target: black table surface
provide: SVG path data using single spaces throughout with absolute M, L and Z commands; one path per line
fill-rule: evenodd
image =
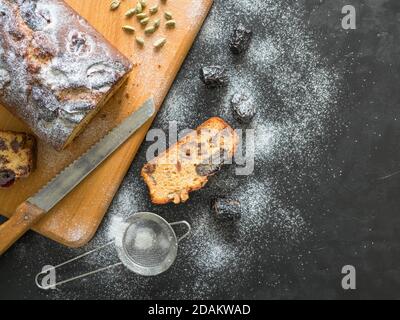
M 127 191 L 132 191 L 132 198 L 141 193 L 141 208 L 162 214 L 170 221 L 185 218 L 190 221 L 197 209 L 206 207 L 214 193 L 230 191 L 232 185 L 228 170 L 210 182 L 209 188 L 193 194 L 189 203 L 179 206 L 154 207 L 145 196 L 145 187 L 139 177 L 140 168 L 145 162 L 145 155 L 149 142 L 143 145 L 96 237 L 85 249 L 69 249 L 31 232 L 26 235 L 0 259 L 0 299 L 118 299 L 152 299 L 216 298 L 273 299 L 308 298 L 315 299 L 379 298 L 400 298 L 400 172 L 400 125 L 399 120 L 400 84 L 400 3 L 396 0 L 365 1 L 359 0 L 316 0 L 292 1 L 278 0 L 281 15 L 286 10 L 292 14 L 297 10 L 322 62 L 336 70 L 340 90 L 333 106 L 335 119 L 327 129 L 329 138 L 322 154 L 314 166 L 302 170 L 303 175 L 296 175 L 296 166 L 289 168 L 281 182 L 287 192 L 280 197 L 296 208 L 309 227 L 305 235 L 293 241 L 273 237 L 267 245 L 255 242 L 248 245 L 254 247 L 244 265 L 240 259 L 218 273 L 193 269 L 191 263 L 183 261 L 192 255 L 190 245 L 183 245 L 175 266 L 165 274 L 154 278 L 141 278 L 122 268 L 62 286 L 54 290 L 42 291 L 35 286 L 34 277 L 44 265 L 60 263 L 102 243 L 108 230 L 112 215 L 122 208 Z M 195 83 L 201 89 L 198 71 L 201 64 L 226 64 L 231 55 L 224 38 L 219 45 L 205 41 L 213 31 L 216 21 L 223 20 L 234 25 L 239 21 L 252 25 L 256 37 L 268 37 L 271 26 L 260 21 L 265 13 L 232 15 L 232 4 L 244 2 L 239 0 L 217 0 L 200 36 L 190 53 L 166 101 L 164 108 L 175 103 L 183 85 Z M 195 93 L 187 96 L 196 100 L 187 102 L 187 108 L 195 108 L 194 117 L 177 117 L 178 127 L 193 126 L 200 123 L 212 115 L 219 115 L 223 104 L 219 98 L 225 92 L 198 89 Z M 346 265 L 353 265 L 357 271 L 357 290 L 346 291 L 341 288 L 342 267 Z M 342 7 L 351 3 L 357 10 L 357 30 L 345 30 L 341 27 Z M 84 271 L 107 262 L 112 255 L 106 255 L 92 264 L 80 263 L 67 272 L 71 275 Z M 154 128 L 166 128 L 165 112 L 161 112 L 154 124 Z M 260 168 L 250 179 L 258 179 L 266 169 Z M 319 178 L 310 179 L 316 172 Z M 266 89 L 269 80 L 264 78 Z M 273 230 L 267 223 L 265 229 Z

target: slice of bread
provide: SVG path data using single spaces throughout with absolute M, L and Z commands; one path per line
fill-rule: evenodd
M 166 204 L 171 202 L 178 204 L 182 202 L 186 202 L 189 198 L 189 193 L 193 191 L 198 190 L 205 186 L 209 177 L 215 174 L 220 168 L 222 164 L 231 163 L 237 148 L 238 140 L 237 133 L 222 119 L 216 117 L 208 120 L 197 128 L 196 130 L 189 133 L 176 144 L 146 164 L 143 168 L 141 174 L 149 189 L 151 199 L 154 204 Z
M 10 187 L 18 179 L 28 177 L 34 169 L 35 163 L 35 148 L 36 144 L 34 136 L 24 133 L 17 133 L 9 131 L 0 131 L 0 188 Z

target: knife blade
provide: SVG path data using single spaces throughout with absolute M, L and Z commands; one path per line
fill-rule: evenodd
M 6 222 L 0 225 L 0 256 L 34 224 L 45 214 L 53 208 L 103 162 L 154 115 L 156 110 L 153 98 L 150 98 L 136 111 L 129 116 L 118 126 L 111 131 L 84 154 L 67 167 L 36 194 L 28 199 L 22 204 L 18 208 L 15 214 Z
M 111 131 L 91 148 L 82 156 L 65 169 L 34 196 L 28 199 L 28 202 L 46 211 L 49 211 L 68 194 L 94 170 L 117 149 L 135 132 L 155 114 L 155 106 L 152 98 L 144 103 L 138 110 L 129 116 L 117 127 Z

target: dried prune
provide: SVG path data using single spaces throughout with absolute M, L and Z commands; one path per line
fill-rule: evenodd
M 91 101 L 79 100 L 75 100 L 77 101 L 70 101 L 66 102 L 63 106 L 62 109 L 68 113 L 72 114 L 79 113 L 87 113 L 94 109 L 95 107 L 94 103 Z
M 10 144 L 11 147 L 14 152 L 15 153 L 16 153 L 20 150 L 21 146 L 18 140 L 16 139 L 18 138 L 16 138 L 12 140 Z
M 86 116 L 86 113 L 82 112 L 78 113 L 69 113 L 63 110 L 59 110 L 58 115 L 59 113 L 59 117 L 69 122 L 74 124 L 78 124 L 81 123 Z
M 202 81 L 207 87 L 212 88 L 222 87 L 226 85 L 228 80 L 225 69 L 223 67 L 219 66 L 205 66 L 207 67 L 203 67 L 200 71 L 200 77 Z
M 225 197 L 221 197 L 216 199 L 212 202 L 212 209 L 217 219 L 223 221 L 235 221 L 241 219 L 242 213 L 241 204 L 239 200 L 233 198 Z
M 99 62 L 92 65 L 87 69 L 86 74 L 87 72 L 88 83 L 91 88 L 97 90 L 104 89 L 110 87 L 118 77 L 118 73 L 122 71 L 121 66 L 122 65 L 116 64 L 111 65 L 106 62 Z
M 20 9 L 21 15 L 26 24 L 34 31 L 43 30 L 51 21 L 50 12 L 47 10 L 42 10 L 38 9 L 37 1 L 27 0 L 20 4 Z
M 157 166 L 154 164 L 146 164 L 143 169 L 144 172 L 148 174 L 151 174 L 155 172 Z
M 43 120 L 46 122 L 50 122 L 57 118 L 57 110 L 58 104 L 57 106 L 58 101 L 54 95 L 49 89 L 35 86 L 32 88 L 31 95 L 32 103 L 37 107 L 38 113 L 38 120 Z
M 58 116 L 58 114 L 57 110 L 53 111 L 46 108 L 40 108 L 42 109 L 38 109 L 38 120 L 42 120 L 46 122 L 51 122 L 55 120 Z
M 9 187 L 14 184 L 14 183 L 16 179 L 15 174 L 13 171 L 9 170 L 3 170 L 1 171 L 0 172 L 0 187 L 5 188 Z
M 0 155 L 0 166 L 2 166 L 6 165 L 10 162 L 8 158 L 3 155 Z
M 7 146 L 5 140 L 1 138 L 0 139 L 0 151 L 2 151 L 7 150 Z
M 256 111 L 256 109 L 252 99 L 250 99 L 247 95 L 239 93 L 235 93 L 231 100 L 231 105 L 233 114 L 236 120 L 242 123 L 250 123 L 253 118 L 254 118 Z
M 230 43 L 230 50 L 235 54 L 240 54 L 244 52 L 249 48 L 250 42 L 252 38 L 253 32 L 249 29 L 246 28 L 243 24 L 239 24 L 235 30 L 234 29 Z
M 67 41 L 67 47 L 68 51 L 74 54 L 81 55 L 83 55 L 89 53 L 92 49 L 92 47 L 90 39 L 87 34 L 73 30 L 68 34 Z

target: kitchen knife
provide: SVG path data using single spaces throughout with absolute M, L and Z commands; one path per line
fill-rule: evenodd
M 156 110 L 153 98 L 150 98 L 135 112 L 130 115 L 117 127 L 110 132 L 83 155 L 66 168 L 35 195 L 27 200 L 18 207 L 15 214 L 6 222 L 0 225 L 0 256 L 48 212 L 75 188 L 81 182 L 115 151 L 143 125 L 154 115 Z

